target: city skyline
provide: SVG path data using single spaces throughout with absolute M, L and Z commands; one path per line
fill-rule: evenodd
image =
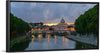
M 11 2 L 11 13 L 18 17 L 19 18 L 20 18 L 29 23 L 32 22 L 33 23 L 42 22 L 46 25 L 49 25 L 47 24 L 51 25 L 55 25 L 59 23 L 62 18 L 63 17 L 66 23 L 69 24 L 73 24 L 78 17 L 82 14 L 84 14 L 84 12 L 91 8 L 95 5 L 97 4 L 81 4 L 77 3 L 79 4 L 73 3 L 42 3 L 28 2 Z

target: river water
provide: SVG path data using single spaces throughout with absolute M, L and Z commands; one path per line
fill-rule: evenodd
M 28 48 L 24 49 L 27 50 L 44 50 L 57 49 L 75 49 L 75 46 L 76 42 L 68 39 L 68 38 L 63 37 L 65 36 L 59 36 L 55 35 L 52 37 L 48 34 L 49 35 L 45 35 L 47 36 L 43 38 L 44 37 L 39 37 L 39 35 L 36 39 L 36 37 L 32 38 L 30 43 L 29 44 Z M 41 36 L 41 35 L 40 34 L 40 36 Z
M 45 37 L 41 34 L 40 33 L 37 37 L 33 36 L 34 37 L 30 39 L 32 40 L 27 41 L 27 40 L 22 41 L 21 43 L 17 44 L 12 48 L 11 47 L 11 51 L 25 51 L 23 50 L 27 51 L 32 50 L 30 51 L 35 50 L 52 50 L 65 49 L 96 49 L 99 47 L 92 45 L 88 44 L 75 41 L 67 38 L 63 36 L 53 35 L 52 37 L 50 34 L 46 34 Z

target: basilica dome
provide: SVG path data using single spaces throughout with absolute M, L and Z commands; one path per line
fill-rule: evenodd
M 66 30 L 66 29 L 68 26 L 68 24 L 64 22 L 66 21 L 62 18 L 60 22 L 57 26 L 57 30 Z
M 65 23 L 65 20 L 62 18 L 60 22 L 63 23 Z

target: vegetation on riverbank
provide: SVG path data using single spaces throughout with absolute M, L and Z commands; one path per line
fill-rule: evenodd
M 17 37 L 11 40 L 10 43 L 10 47 L 13 47 L 17 42 L 26 38 L 26 36 L 19 36 L 21 37 Z
M 78 17 L 78 19 L 76 19 L 75 24 L 75 28 L 76 32 L 80 33 L 81 34 L 87 34 L 91 33 L 97 35 L 98 35 L 98 5 L 95 5 L 95 6 L 87 11 L 83 14 Z
M 28 23 L 19 18 L 15 16 L 11 13 L 10 14 L 10 46 L 11 50 L 14 49 L 15 45 L 19 42 L 20 42 L 25 39 L 27 38 L 26 34 L 31 28 Z
M 74 49 L 98 49 L 98 47 L 94 45 L 84 43 L 76 41 L 76 48 Z
M 19 18 L 15 16 L 11 13 L 10 14 L 10 37 L 14 37 L 15 34 L 25 33 L 31 29 L 28 23 Z
M 26 40 L 26 39 L 20 42 L 21 43 L 17 43 L 11 48 L 9 49 L 12 51 L 23 51 L 28 47 L 30 40 Z

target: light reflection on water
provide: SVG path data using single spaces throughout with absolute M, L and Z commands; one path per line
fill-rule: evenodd
M 34 39 L 34 38 L 32 38 L 31 40 L 33 43 Z
M 35 37 L 31 39 L 31 43 L 30 41 L 28 48 L 24 49 L 27 50 L 44 50 L 48 49 L 46 50 L 51 49 L 74 49 L 75 47 L 76 42 L 68 39 L 63 36 L 59 36 L 55 35 L 52 37 L 49 33 L 48 35 L 47 33 L 45 38 L 43 38 L 42 34 L 38 36 L 38 38 Z
M 56 43 L 56 35 L 54 35 L 55 41 L 55 45 Z

